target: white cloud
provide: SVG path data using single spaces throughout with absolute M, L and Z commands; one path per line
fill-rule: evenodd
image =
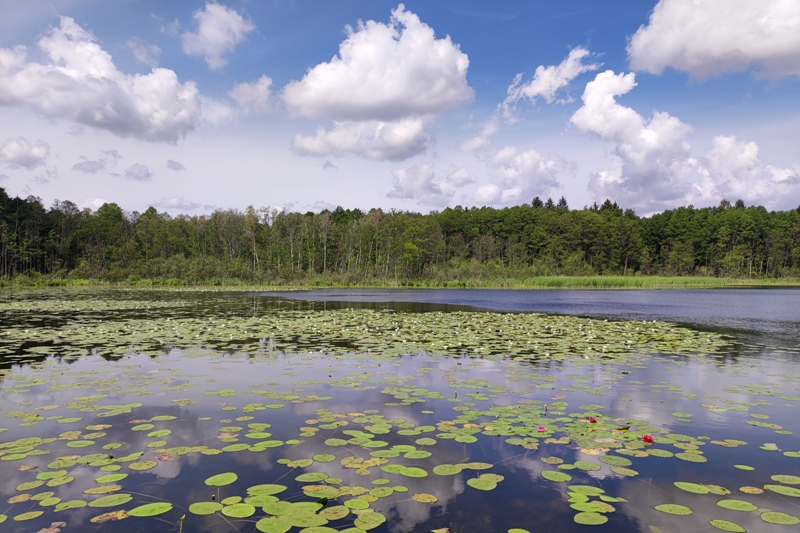
M 391 21 L 387 24 L 374 21 L 359 24 L 357 30 L 347 27 L 348 37 L 340 44 L 339 55 L 310 69 L 302 80 L 289 83 L 284 89 L 283 98 L 292 111 L 311 118 L 341 120 L 376 120 L 391 121 L 413 116 L 422 116 L 437 113 L 471 100 L 474 95 L 466 80 L 469 59 L 448 36 L 437 40 L 433 29 L 400 4 L 392 13 Z
M 127 75 L 117 70 L 110 55 L 96 43 L 93 36 L 68 17 L 61 17 L 59 27 L 52 29 L 37 43 L 51 62 L 44 64 L 26 61 L 26 47 L 20 46 L 0 49 L 0 104 L 4 105 L 29 107 L 50 118 L 64 119 L 91 127 L 107 130 L 121 137 L 136 137 L 144 140 L 175 142 L 194 128 L 201 115 L 201 107 L 198 90 L 193 82 L 180 83 L 174 71 L 158 67 L 145 75 Z
M 569 96 L 556 100 L 556 95 L 558 91 L 567 86 L 580 74 L 599 69 L 599 63 L 584 64 L 583 60 L 590 55 L 589 51 L 582 47 L 576 47 L 570 51 L 569 55 L 558 65 L 545 66 L 541 65 L 536 68 L 534 76 L 528 83 L 522 84 L 522 74 L 518 74 L 507 90 L 507 97 L 497 108 L 490 118 L 481 124 L 478 134 L 461 142 L 459 146 L 462 151 L 473 152 L 486 148 L 498 130 L 501 122 L 501 116 L 507 122 L 512 123 L 516 122 L 516 105 L 519 100 L 527 99 L 533 104 L 538 98 L 542 98 L 549 104 L 555 102 L 563 104 L 574 101 Z
M 754 65 L 758 67 L 757 74 L 761 77 L 779 77 L 800 74 L 800 2 L 792 0 L 660 0 L 651 15 L 648 25 L 640 27 L 630 40 L 627 49 L 632 69 L 659 74 L 669 67 L 685 71 L 695 78 L 703 78 L 728 72 L 742 71 Z
M 487 147 L 499 128 L 500 122 L 497 112 L 495 112 L 490 119 L 483 123 L 478 134 L 463 141 L 459 144 L 459 148 L 463 151 L 468 152 L 472 152 L 480 150 Z
M 137 181 L 149 181 L 153 175 L 153 171 L 146 165 L 139 163 L 135 163 L 130 166 L 124 170 L 124 175 L 127 179 Z
M 482 205 L 501 205 L 518 204 L 529 201 L 536 195 L 544 195 L 551 189 L 561 187 L 558 176 L 562 172 L 569 170 L 569 165 L 559 158 L 546 158 L 533 149 L 521 152 L 514 147 L 508 146 L 498 151 L 492 158 L 489 164 L 495 175 L 494 183 L 479 186 L 473 196 L 475 202 Z
M 751 204 L 768 205 L 776 205 L 789 208 L 800 192 L 800 169 L 789 169 L 776 167 L 767 163 L 760 157 L 757 143 L 740 141 L 734 136 L 718 136 L 713 139 L 712 149 L 702 158 L 703 167 L 702 171 L 703 177 L 698 187 L 699 198 L 713 204 L 723 198 L 731 200 L 742 199 Z
M 202 204 L 190 201 L 182 197 L 176 196 L 164 198 L 153 204 L 154 207 L 165 209 L 178 209 L 190 211 L 191 210 L 195 210 L 203 207 Z
M 466 168 L 456 168 L 443 178 L 437 178 L 434 168 L 434 164 L 430 162 L 412 166 L 406 169 L 402 168 L 393 170 L 393 188 L 386 196 L 390 198 L 403 199 L 414 199 L 423 205 L 444 207 L 453 197 L 457 188 L 476 182 L 476 178 L 469 173 Z
M 139 38 L 129 39 L 126 44 L 131 51 L 134 57 L 137 62 L 151 67 L 155 67 L 158 65 L 158 61 L 161 50 L 157 45 L 145 43 Z
M 583 106 L 574 113 L 570 120 L 580 131 L 594 134 L 602 139 L 614 142 L 616 161 L 613 169 L 601 172 L 591 177 L 589 187 L 596 199 L 611 198 L 624 205 L 642 209 L 648 212 L 682 203 L 690 192 L 692 174 L 696 172 L 697 161 L 691 157 L 691 147 L 684 137 L 691 131 L 692 127 L 665 112 L 656 112 L 648 122 L 633 109 L 618 104 L 614 97 L 629 93 L 636 85 L 634 73 L 616 74 L 610 70 L 598 74 L 595 79 L 587 84 L 582 97 Z
M 19 137 L 17 138 L 10 138 L 0 144 L 0 161 L 1 161 L 12 167 L 21 167 L 30 170 L 40 166 L 44 165 L 49 155 L 50 147 L 48 143 L 42 140 L 38 140 L 31 144 L 25 137 Z
M 570 96 L 556 101 L 556 95 L 559 90 L 565 87 L 580 74 L 598 69 L 601 64 L 593 63 L 586 64 L 582 61 L 591 54 L 586 48 L 577 47 L 572 49 L 567 57 L 559 65 L 543 66 L 538 66 L 535 71 L 533 79 L 527 83 L 521 85 L 522 75 L 518 74 L 507 90 L 508 96 L 502 104 L 503 113 L 506 118 L 513 121 L 515 104 L 524 97 L 533 103 L 539 98 L 543 98 L 549 105 L 555 101 L 559 103 L 568 103 L 574 101 Z
M 355 29 L 347 27 L 347 37 L 339 46 L 339 55 L 310 69 L 302 80 L 289 83 L 283 90 L 282 97 L 291 112 L 311 118 L 336 121 L 331 130 L 319 129 L 314 137 L 296 136 L 292 147 L 300 153 L 319 155 L 348 153 L 374 159 L 400 160 L 424 151 L 430 143 L 430 137 L 423 130 L 436 114 L 473 99 L 473 92 L 466 80 L 469 59 L 448 36 L 437 39 L 432 28 L 400 4 L 393 12 L 389 24 L 372 21 L 362 23 Z
M 95 174 L 101 171 L 105 171 L 109 165 L 114 166 L 123 158 L 117 150 L 112 149 L 103 151 L 104 156 L 96 160 L 91 160 L 84 156 L 79 157 L 80 161 L 72 165 L 72 171 L 79 171 L 88 174 Z
M 103 159 L 94 160 L 90 160 L 84 156 L 80 156 L 81 161 L 80 161 L 72 165 L 72 170 L 82 172 L 88 174 L 94 174 L 101 171 L 105 170 L 106 166 L 106 161 Z
M 229 95 L 234 99 L 240 108 L 260 112 L 268 112 L 271 110 L 270 95 L 270 90 L 273 80 L 264 74 L 254 82 L 250 83 L 241 83 L 237 84 L 229 91 Z
M 108 202 L 102 198 L 87 198 L 78 205 L 81 209 L 86 209 L 86 208 L 90 209 L 94 211 L 98 209 Z
M 170 170 L 176 171 L 180 171 L 185 170 L 186 167 L 181 163 L 177 161 L 170 159 L 169 159 L 166 164 L 167 168 Z
M 236 11 L 221 4 L 209 2 L 205 5 L 204 9 L 196 11 L 193 16 L 197 27 L 197 32 L 184 32 L 181 37 L 184 52 L 191 56 L 202 56 L 210 68 L 216 70 L 225 66 L 228 62 L 223 56 L 232 52 L 236 46 L 245 40 L 247 34 L 257 28 L 251 21 L 246 19 Z
M 368 159 L 398 161 L 403 160 L 423 152 L 430 146 L 431 140 L 425 131 L 426 120 L 419 118 L 410 118 L 392 122 L 374 121 L 363 121 L 335 122 L 333 128 L 329 130 L 319 127 L 313 136 L 295 135 L 291 143 L 291 149 L 301 155 L 321 156 L 330 155 L 338 156 L 357 155 Z
M 213 126 L 216 126 L 233 118 L 235 114 L 235 110 L 225 103 L 219 100 L 202 96 L 200 97 L 203 113 L 202 119 Z

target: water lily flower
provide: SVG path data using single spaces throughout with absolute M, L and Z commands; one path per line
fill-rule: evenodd
M 590 423 L 597 423 L 597 419 L 595 417 L 591 417 L 591 415 L 588 420 L 589 420 Z
M 654 443 L 654 439 L 651 435 L 647 434 L 646 434 L 642 436 L 642 441 L 646 442 L 644 443 L 652 444 Z
M 543 432 L 546 431 L 547 428 L 544 426 L 541 425 L 537 428 L 539 432 Z

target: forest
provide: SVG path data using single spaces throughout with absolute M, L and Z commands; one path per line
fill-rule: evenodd
M 423 279 L 442 286 L 502 278 L 519 279 L 541 276 L 693 276 L 759 279 L 800 278 L 800 207 L 790 211 L 768 211 L 763 207 L 723 200 L 718 207 L 700 208 L 689 205 L 644 218 L 610 200 L 580 209 L 570 209 L 564 197 L 559 201 L 535 199 L 529 204 L 505 208 L 459 206 L 429 213 L 335 208 L 317 213 L 286 212 L 273 208 L 219 209 L 208 215 L 170 215 L 151 207 L 142 213 L 127 212 L 115 203 L 106 203 L 95 211 L 80 208 L 71 201 L 56 201 L 47 209 L 38 197 L 12 198 L 0 187 L 0 279 L 4 283 L 20 280 L 57 283 L 67 280 L 91 280 L 133 283 L 148 280 L 166 284 L 224 284 L 230 282 L 262 284 L 370 284 L 407 285 Z

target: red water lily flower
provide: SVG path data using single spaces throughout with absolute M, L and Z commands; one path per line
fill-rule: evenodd
M 539 427 L 537 428 L 539 432 L 543 432 L 546 431 L 546 428 L 547 427 L 539 425 L 541 426 L 537 426 Z
M 589 417 L 589 419 L 588 419 L 590 423 L 597 423 L 597 419 L 594 417 Z
M 642 436 L 642 441 L 646 442 L 644 443 L 652 444 L 654 443 L 654 439 L 651 435 L 647 434 L 646 434 Z

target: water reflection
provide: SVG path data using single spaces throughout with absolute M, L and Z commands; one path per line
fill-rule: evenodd
M 653 356 L 641 365 L 526 364 L 511 362 L 405 357 L 389 361 L 359 357 L 279 356 L 271 359 L 219 354 L 185 354 L 177 350 L 156 359 L 132 353 L 112 363 L 88 356 L 68 365 L 53 359 L 38 365 L 16 365 L 4 377 L 0 406 L 7 431 L 0 435 L 0 443 L 28 437 L 59 438 L 53 442 L 31 447 L 2 445 L 0 491 L 4 499 L 47 491 L 63 501 L 92 499 L 83 492 L 97 486 L 100 466 L 77 464 L 66 468 L 75 480 L 60 486 L 17 490 L 18 485 L 35 480 L 58 457 L 110 454 L 116 459 L 143 451 L 141 459 L 110 464 L 129 476 L 118 482 L 135 500 L 124 508 L 162 499 L 177 507 L 162 519 L 130 518 L 113 525 L 116 531 L 169 531 L 192 502 L 246 495 L 247 486 L 277 482 L 289 487 L 280 497 L 289 501 L 311 501 L 295 478 L 306 470 L 342 479 L 341 486 L 379 487 L 373 481 L 383 479 L 410 489 L 370 503 L 389 520 L 374 531 L 419 532 L 445 527 L 457 532 L 502 531 L 515 527 L 537 530 L 579 531 L 568 502 L 568 484 L 600 486 L 609 496 L 624 498 L 609 515 L 608 528 L 619 532 L 695 530 L 704 528 L 712 518 L 730 519 L 755 532 L 763 523 L 757 514 L 725 510 L 715 504 L 726 495 L 692 495 L 673 486 L 674 480 L 719 485 L 759 507 L 796 514 L 798 505 L 777 494 L 751 495 L 739 492 L 741 485 L 764 486 L 772 475 L 796 471 L 795 459 L 780 453 L 800 449 L 797 436 L 784 432 L 797 429 L 797 402 L 780 398 L 798 394 L 799 377 L 796 367 L 767 353 L 735 362 Z M 477 434 L 474 444 L 436 438 L 445 426 L 417 435 L 397 435 L 398 423 L 410 427 L 433 426 L 475 409 L 485 426 L 493 419 L 489 408 L 535 401 L 552 405 L 559 400 L 569 403 L 564 415 L 552 414 L 552 420 L 590 408 L 621 424 L 630 419 L 643 419 L 654 428 L 697 438 L 707 463 L 692 463 L 665 457 L 629 457 L 638 476 L 624 478 L 602 462 L 595 471 L 569 470 L 571 483 L 554 483 L 541 478 L 545 457 L 560 457 L 565 464 L 595 460 L 604 453 L 600 442 L 595 450 L 542 442 L 536 451 L 508 444 L 505 437 Z M 435 437 L 429 458 L 391 461 L 424 469 L 430 474 L 422 479 L 384 473 L 379 465 L 362 474 L 342 466 L 340 459 L 353 456 L 369 459 L 372 449 L 353 444 L 334 448 L 324 443 L 329 438 L 351 439 L 344 430 L 365 430 L 355 419 L 372 409 L 394 424 L 394 430 L 375 439 L 413 446 L 419 437 Z M 69 523 L 65 531 L 84 531 L 90 518 L 110 509 L 86 508 L 56 512 L 31 500 L 10 505 L 9 517 L 33 509 L 47 512 L 23 524 L 25 531 L 35 531 L 58 519 Z M 491 472 L 505 477 L 492 492 L 476 490 L 465 483 L 482 472 L 465 470 L 453 476 L 433 476 L 433 466 L 472 461 L 492 463 Z M 229 444 L 263 441 L 245 437 L 249 424 L 269 424 L 270 440 L 301 442 L 255 451 L 216 452 Z M 187 514 L 186 531 L 231 531 L 229 522 L 217 516 L 203 517 Z M 333 462 L 292 469 L 276 461 L 304 459 L 329 452 L 337 456 Z M 238 482 L 218 490 L 204 484 L 205 478 L 228 470 L 239 474 Z M 655 504 L 676 503 L 692 508 L 691 516 L 673 517 L 653 510 Z M 405 405 L 395 397 L 397 389 L 427 391 L 424 401 Z M 330 415 L 348 425 L 332 429 L 320 429 L 318 419 Z M 426 505 L 410 499 L 416 492 L 436 495 L 438 502 Z M 92 432 L 96 443 L 78 449 L 68 445 Z M 750 425 L 761 414 L 785 430 Z M 132 471 L 131 463 L 155 459 L 154 469 Z M 746 441 L 746 445 L 727 447 L 711 443 L 728 439 Z M 29 453 L 45 452 L 7 461 L 10 452 Z M 764 442 L 774 443 L 778 451 L 758 450 Z M 753 471 L 736 470 L 734 464 L 752 465 Z M 127 407 L 129 411 L 106 417 L 100 415 Z M 318 429 L 306 437 L 299 436 L 308 427 Z M 122 443 L 109 451 L 101 447 L 110 443 Z M 98 431 L 85 426 L 111 425 Z M 148 435 L 163 429 L 170 434 Z M 154 428 L 135 430 L 144 423 Z M 208 456 L 198 446 L 216 453 Z M 267 396 L 245 391 L 266 391 Z M 167 443 L 148 447 L 160 439 Z

